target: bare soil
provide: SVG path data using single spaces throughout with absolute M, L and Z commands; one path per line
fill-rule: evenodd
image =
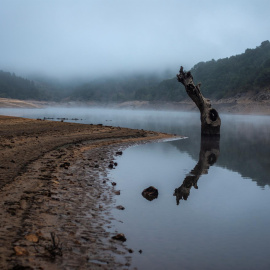
M 173 137 L 172 135 L 148 131 L 97 125 L 89 125 L 27 119 L 15 117 L 0 116 L 0 215 L 1 219 L 0 240 L 0 269 L 124 269 L 129 267 L 130 261 L 128 246 L 112 238 L 113 234 L 108 232 L 112 218 L 109 211 L 113 206 L 114 196 L 121 194 L 106 175 L 118 150 L 131 144 L 145 142 L 151 140 L 161 140 Z

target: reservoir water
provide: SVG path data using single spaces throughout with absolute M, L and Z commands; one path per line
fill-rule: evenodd
M 68 121 L 86 123 L 101 124 L 159 131 L 187 136 L 186 139 L 168 142 L 152 143 L 130 147 L 124 151 L 122 156 L 117 157 L 118 167 L 110 172 L 110 178 L 117 183 L 117 189 L 121 190 L 121 195 L 116 197 L 116 205 L 123 205 L 125 210 L 112 210 L 116 220 L 113 225 L 113 229 L 127 236 L 126 246 L 133 250 L 131 268 L 146 269 L 270 269 L 270 157 L 270 116 L 221 115 L 222 123 L 220 141 L 201 141 L 199 113 L 181 112 L 122 110 L 78 108 L 45 108 L 43 109 L 0 109 L 0 114 L 36 118 L 68 118 Z M 158 197 L 150 201 L 142 196 L 142 191 L 152 185 L 158 189 Z

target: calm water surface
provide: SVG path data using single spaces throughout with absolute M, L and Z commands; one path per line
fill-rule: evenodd
M 80 122 L 146 129 L 184 135 L 189 138 L 176 141 L 150 144 L 131 147 L 124 151 L 123 156 L 117 157 L 118 167 L 110 173 L 111 179 L 117 183 L 117 189 L 121 189 L 121 195 L 117 197 L 116 205 L 124 205 L 125 211 L 112 210 L 117 221 L 113 224 L 113 229 L 125 234 L 127 238 L 126 246 L 134 250 L 132 266 L 142 269 L 270 269 L 270 178 L 270 116 L 244 116 L 222 115 L 221 141 L 201 141 L 199 113 L 118 110 L 79 108 L 47 108 L 45 109 L 0 109 L 0 114 L 37 118 L 49 117 L 58 118 L 78 118 Z M 150 186 L 156 187 L 159 192 L 158 198 L 150 201 L 141 196 L 142 190 Z

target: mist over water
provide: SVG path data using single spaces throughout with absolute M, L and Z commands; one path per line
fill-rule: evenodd
M 0 109 L 0 114 L 13 115 L 34 118 L 45 118 L 69 118 L 65 121 L 118 126 L 159 131 L 186 136 L 189 138 L 171 142 L 155 143 L 131 147 L 125 150 L 122 156 L 115 159 L 118 164 L 115 170 L 110 170 L 110 180 L 117 183 L 116 189 L 121 191 L 121 195 L 116 198 L 116 205 L 124 205 L 125 211 L 113 210 L 113 214 L 116 219 L 111 230 L 126 234 L 127 239 L 126 246 L 132 249 L 132 266 L 142 269 L 179 269 L 179 265 L 184 269 L 269 269 L 270 261 L 269 257 L 270 239 L 269 229 L 270 225 L 269 209 L 270 201 L 270 151 L 270 116 L 222 115 L 221 140 L 213 142 L 201 141 L 199 113 L 164 111 L 154 111 L 120 110 L 100 108 L 45 108 L 43 109 Z M 159 191 L 157 199 L 149 201 L 142 196 L 142 191 L 149 186 L 155 186 Z

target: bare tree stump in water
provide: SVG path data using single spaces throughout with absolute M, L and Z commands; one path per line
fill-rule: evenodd
M 200 110 L 201 120 L 201 135 L 206 135 L 215 136 L 215 135 L 219 136 L 220 132 L 221 120 L 218 113 L 215 109 L 211 107 L 211 103 L 209 99 L 204 98 L 200 90 L 200 84 L 196 85 L 194 84 L 193 79 L 193 78 L 190 71 L 189 72 L 185 72 L 183 71 L 183 67 L 181 66 L 179 73 L 177 76 L 178 81 L 182 83 L 185 87 L 186 91 L 189 96 L 194 102 L 199 109 Z

